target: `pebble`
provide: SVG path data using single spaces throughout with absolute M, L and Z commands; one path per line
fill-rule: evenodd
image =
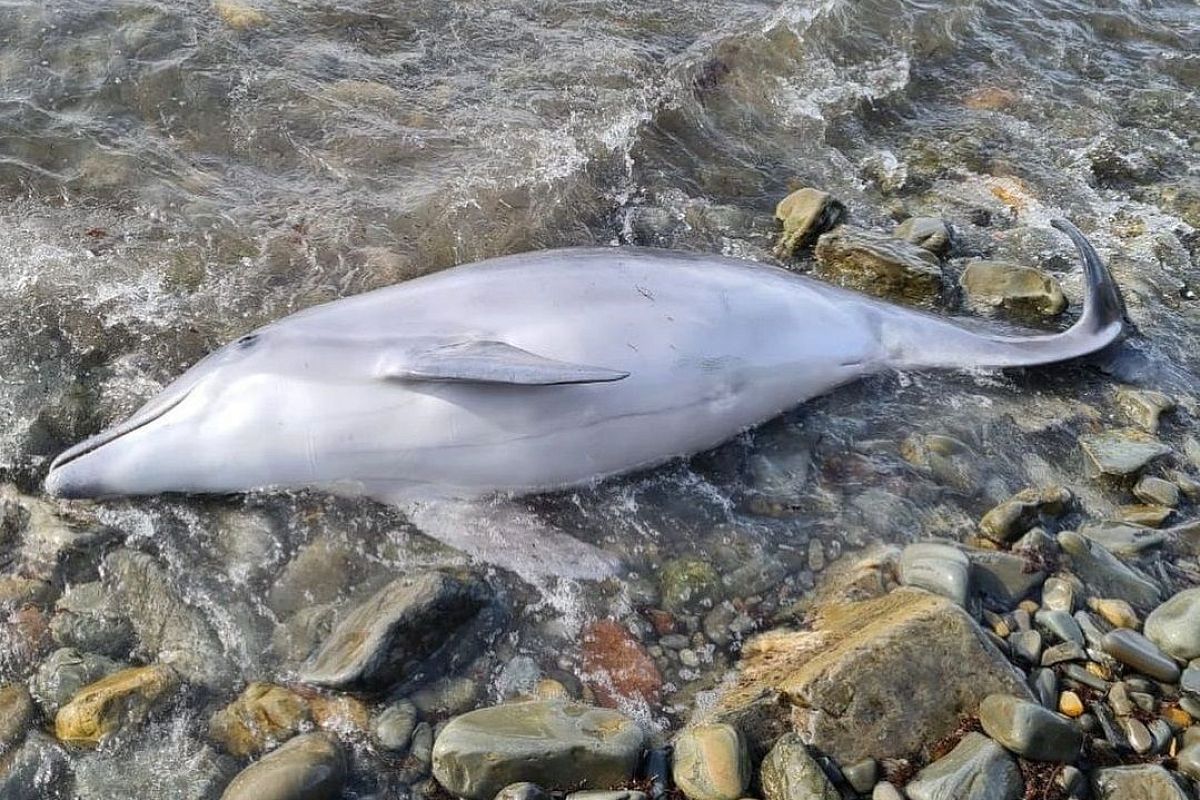
M 970 304 L 984 309 L 1001 308 L 1019 316 L 1037 318 L 1050 318 L 1061 314 L 1067 306 L 1067 301 L 1057 280 L 1050 274 L 1039 269 L 1001 261 L 975 261 L 968 264 L 962 274 L 960 281 Z
M 852 289 L 905 302 L 931 306 L 941 297 L 943 290 L 943 273 L 937 257 L 927 250 L 896 238 L 850 225 L 841 225 L 818 238 L 815 250 L 817 275 Z
M 565 800 L 648 800 L 646 793 L 635 790 L 583 790 L 570 793 L 565 796 Z
M 0 754 L 5 753 L 17 746 L 22 740 L 33 718 L 34 706 L 32 698 L 24 686 L 16 684 L 8 684 L 0 688 Z
M 905 800 L 899 789 L 889 782 L 879 782 L 874 788 L 871 796 L 871 800 Z
M 1085 611 L 1082 610 L 1075 613 L 1074 617 L 1084 635 L 1087 647 L 1095 649 L 1102 649 L 1104 633 L 1099 627 L 1093 617 Z
M 45 713 L 51 716 L 83 687 L 119 670 L 126 666 L 97 653 L 87 653 L 71 648 L 59 648 L 40 664 L 30 683 L 32 694 Z
M 1120 387 L 1116 393 L 1116 403 L 1130 420 L 1148 433 L 1153 433 L 1157 431 L 1161 414 L 1174 408 L 1176 404 L 1168 395 L 1156 391 L 1135 389 L 1128 387 Z
M 980 721 L 986 733 L 1010 751 L 1033 760 L 1057 762 L 1072 762 L 1079 754 L 1082 743 L 1082 735 L 1078 728 L 1067 720 L 1038 704 L 1007 695 L 993 694 L 984 698 L 979 708 Z
M 407 700 L 400 700 L 388 706 L 373 719 L 371 728 L 376 740 L 383 748 L 396 753 L 403 753 L 407 750 L 418 719 L 418 712 L 414 704 Z
M 1042 705 L 1048 708 L 1055 708 L 1058 691 L 1058 678 L 1054 671 L 1049 669 L 1038 669 L 1033 674 L 1030 682 L 1035 694 Z
M 1145 504 L 1129 504 L 1120 506 L 1116 509 L 1116 517 L 1121 520 L 1132 524 L 1152 528 L 1160 528 L 1172 513 L 1172 509 L 1165 506 Z
M 1074 643 L 1080 646 L 1084 645 L 1084 636 L 1079 626 L 1069 612 L 1046 609 L 1038 611 L 1035 616 L 1035 621 L 1038 625 L 1047 630 L 1061 641 Z
M 1180 680 L 1180 690 L 1194 696 L 1200 697 L 1200 666 L 1193 665 L 1183 670 Z
M 1161 600 L 1161 593 L 1157 584 L 1147 577 L 1119 560 L 1110 552 L 1099 544 L 1071 531 L 1063 531 L 1058 534 L 1057 540 L 1062 551 L 1068 558 L 1072 569 L 1092 591 L 1104 596 L 1124 599 L 1135 608 L 1148 609 L 1157 606 Z
M 1173 738 L 1173 731 L 1171 725 L 1165 720 L 1160 718 L 1151 721 L 1148 727 L 1153 741 L 1152 752 L 1158 754 L 1165 753 L 1170 746 Z
M 851 787 L 857 792 L 864 795 L 870 792 L 877 782 L 879 775 L 879 764 L 874 758 L 867 758 L 850 765 L 842 770 L 844 776 Z
M 68 769 L 67 753 L 53 739 L 37 730 L 32 730 L 25 737 L 23 743 L 3 755 L 0 761 L 0 798 L 7 800 L 47 800 L 69 796 L 63 792 L 55 791 L 56 786 L 64 777 Z
M 1113 431 L 1079 437 L 1081 445 L 1098 474 L 1119 477 L 1135 474 L 1143 469 L 1151 462 L 1171 452 L 1171 448 L 1156 439 L 1152 436 L 1139 430 L 1130 429 L 1122 431 Z
M 153 707 L 174 692 L 180 685 L 179 675 L 167 665 L 160 664 L 121 670 L 83 688 L 65 705 L 58 710 L 54 723 L 55 735 L 61 741 L 83 747 L 95 747 L 105 739 L 123 728 L 139 724 L 146 718 Z
M 250 765 L 237 775 L 223 793 L 222 800 L 330 800 L 341 796 L 341 791 L 346 775 L 346 760 L 334 736 L 326 733 L 309 733 L 297 736 Z
M 1130 521 L 1106 521 L 1098 523 L 1083 524 L 1078 533 L 1100 545 L 1116 556 L 1133 559 L 1141 557 L 1145 553 L 1161 548 L 1169 538 L 1166 532 L 1152 529 L 1141 524 L 1130 524 Z
M 1078 694 L 1069 690 L 1062 693 L 1059 698 L 1058 706 L 1058 710 L 1065 715 L 1072 718 L 1077 718 L 1083 714 L 1085 709 L 1082 701 Z
M 1129 696 L 1128 690 L 1124 682 L 1119 682 L 1112 685 L 1108 694 L 1108 701 L 1114 712 L 1119 716 L 1126 716 L 1133 713 L 1134 706 L 1133 702 Z
M 1002 606 L 1010 607 L 1020 602 L 1037 590 L 1046 577 L 1043 572 L 1031 569 L 1028 560 L 1008 552 L 972 548 L 966 551 L 971 568 L 971 590 L 993 599 Z
M 1137 613 L 1129 603 L 1123 600 L 1108 598 L 1094 598 L 1089 601 L 1089 607 L 1111 625 L 1117 628 L 1126 628 L 1135 630 L 1139 627 L 1140 623 Z
M 1103 649 L 1119 661 L 1148 676 L 1169 683 L 1175 683 L 1180 677 L 1179 667 L 1150 640 L 1135 631 L 1124 629 L 1117 629 L 1105 635 L 1103 642 Z
M 1194 780 L 1200 781 L 1200 742 L 1185 747 L 1176 754 L 1176 766 L 1179 772 Z
M 1144 764 L 1140 765 L 1102 768 L 1096 771 L 1093 776 L 1093 789 L 1095 800 L 1188 800 L 1188 796 L 1173 778 L 1167 770 L 1158 765 Z
M 944 255 L 949 246 L 951 237 L 949 227 L 944 219 L 929 217 L 912 217 L 900 223 L 896 228 L 893 235 L 898 238 L 923 248 L 938 255 Z
M 498 792 L 493 800 L 550 800 L 550 795 L 543 789 L 535 783 L 525 781 L 511 784 L 505 787 Z
M 1049 577 L 1044 583 L 1042 593 L 1042 604 L 1046 609 L 1073 613 L 1075 602 L 1075 591 L 1070 582 L 1057 577 Z
M 921 770 L 905 788 L 905 792 L 910 800 L 1018 800 L 1024 794 L 1024 785 L 1020 771 L 1012 758 L 999 744 L 976 732 L 969 732 L 949 753 Z
M 1008 641 L 1014 656 L 1019 660 L 1029 665 L 1035 665 L 1040 662 L 1042 647 L 1042 636 L 1036 631 L 1019 631 L 1010 635 Z
M 1129 745 L 1139 754 L 1149 753 L 1153 746 L 1153 738 L 1149 730 L 1144 723 L 1133 717 L 1126 717 L 1121 719 L 1122 728 Z
M 1143 476 L 1134 487 L 1133 492 L 1137 498 L 1148 504 L 1170 507 L 1176 507 L 1180 500 L 1180 490 L 1175 484 L 1161 478 L 1150 476 Z
M 210 738 L 227 752 L 237 757 L 246 757 L 259 754 L 290 738 L 312 719 L 308 704 L 303 698 L 284 687 L 258 682 L 249 684 L 237 699 L 213 715 L 209 730 Z
M 1087 655 L 1083 648 L 1074 642 L 1062 642 L 1045 650 L 1042 655 L 1041 664 L 1047 667 L 1070 661 L 1078 662 L 1087 661 Z
M 762 762 L 759 776 L 764 800 L 841 800 L 839 794 L 798 735 L 794 733 L 785 733 L 774 745 Z
M 929 542 L 909 544 L 902 552 L 899 566 L 900 582 L 905 585 L 918 587 L 946 597 L 961 606 L 965 606 L 970 593 L 970 563 L 966 555 L 959 549 L 951 545 Z
M 1167 654 L 1175 658 L 1186 661 L 1200 657 L 1200 588 L 1193 588 L 1178 592 L 1155 609 L 1145 618 L 1144 635 Z
M 685 728 L 675 737 L 674 748 L 673 777 L 675 784 L 689 800 L 738 800 L 743 797 L 750 783 L 752 772 L 746 741 L 737 728 L 726 724 L 705 724 Z
M 1030 530 L 1037 522 L 1041 515 L 1056 516 L 1062 513 L 1071 501 L 1072 497 L 1069 491 L 1061 487 L 1048 487 L 1046 488 L 1028 488 L 1019 492 L 986 513 L 980 521 L 980 529 L 984 536 L 994 541 L 1001 543 L 1010 541 Z
M 778 240 L 775 250 L 776 255 L 782 258 L 792 255 L 812 242 L 821 234 L 835 226 L 845 214 L 845 208 L 842 203 L 827 193 L 815 188 L 806 187 L 793 192 L 778 203 L 775 212 L 776 218 L 782 222 L 783 231 Z

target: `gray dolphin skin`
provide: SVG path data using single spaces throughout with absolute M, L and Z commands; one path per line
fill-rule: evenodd
M 260 489 L 313 488 L 396 503 L 530 494 L 577 485 L 706 450 L 805 401 L 863 376 L 894 368 L 965 368 L 1031 366 L 1076 358 L 1103 348 L 1122 335 L 1124 314 L 1119 292 L 1095 251 L 1073 224 L 1055 220 L 1080 250 L 1086 274 L 1084 310 L 1065 333 L 1013 337 L 972 330 L 946 318 L 879 301 L 771 266 L 711 255 L 633 248 L 562 249 L 509 256 L 452 268 L 388 288 L 314 307 L 266 326 L 205 357 L 125 422 L 64 451 L 53 463 L 44 486 L 50 494 L 72 498 L 171 492 L 226 493 Z

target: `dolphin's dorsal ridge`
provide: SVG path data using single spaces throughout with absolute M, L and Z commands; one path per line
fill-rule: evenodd
M 566 362 L 541 356 L 502 341 L 484 340 L 469 340 L 434 346 L 420 350 L 389 351 L 382 356 L 377 366 L 377 377 L 394 380 L 541 386 L 614 382 L 628 377 L 628 372 L 589 365 Z

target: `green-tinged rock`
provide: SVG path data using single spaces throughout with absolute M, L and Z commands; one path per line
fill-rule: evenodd
M 1023 796 L 1024 786 L 1020 771 L 1012 758 L 999 744 L 976 732 L 970 732 L 962 739 L 951 752 L 926 767 L 904 788 L 909 800 L 1017 800 Z
M 13 684 L 0 686 L 0 755 L 14 748 L 22 741 L 32 720 L 34 709 L 33 700 L 24 686 Z
M 1012 541 L 1023 534 L 1035 525 L 1043 514 L 1052 517 L 1061 515 L 1073 499 L 1071 493 L 1063 487 L 1052 486 L 1041 488 L 1029 488 L 1022 490 L 986 513 L 980 522 L 980 530 L 987 538 L 1000 543 Z
M 1070 763 L 1078 757 L 1083 742 L 1081 730 L 1067 719 L 1036 703 L 1009 695 L 993 694 L 985 698 L 979 708 L 979 718 L 985 732 L 1008 750 L 1031 760 Z
M 81 652 L 72 648 L 60 648 L 40 664 L 31 682 L 32 694 L 46 714 L 52 716 L 84 687 L 122 669 L 126 665 L 98 654 Z
M 967 265 L 961 277 L 960 282 L 971 305 L 977 308 L 988 310 L 1000 308 L 1022 318 L 1051 318 L 1063 313 L 1068 303 L 1056 278 L 1040 269 L 999 261 L 976 261 Z
M 433 751 L 433 776 L 451 793 L 469 800 L 491 800 L 504 786 L 527 780 L 550 789 L 577 785 L 616 786 L 632 777 L 644 744 L 644 733 L 635 723 L 614 711 L 561 701 L 535 701 L 484 708 L 451 719 L 437 738 Z
M 939 300 L 943 291 L 943 275 L 936 256 L 925 249 L 899 239 L 852 226 L 842 225 L 818 239 L 815 252 L 817 260 L 816 275 L 841 285 L 878 296 L 931 307 Z
M 775 215 L 783 224 L 783 231 L 779 238 L 775 251 L 778 257 L 786 257 L 805 247 L 823 233 L 838 223 L 846 212 L 843 204 L 827 193 L 813 188 L 802 188 L 790 194 L 778 203 Z
M 1200 658 L 1200 588 L 1193 588 L 1179 592 L 1153 610 L 1146 618 L 1143 630 L 1146 637 L 1168 655 L 1181 660 Z
M 735 727 L 724 724 L 701 724 L 683 729 L 675 738 L 672 769 L 675 784 L 689 800 L 737 800 L 744 797 L 752 777 L 750 760 L 745 739 Z
M 339 689 L 356 688 L 379 689 L 399 682 L 426 660 L 433 658 L 453 647 L 460 630 L 471 624 L 492 600 L 492 593 L 483 581 L 472 575 L 459 576 L 440 572 L 428 572 L 400 578 L 390 583 L 347 615 L 336 627 L 299 674 L 304 682 Z
M 1189 800 L 1189 796 L 1176 781 L 1167 770 L 1160 766 L 1151 764 L 1111 767 L 1096 770 L 1093 774 L 1092 782 L 1094 800 Z
M 951 239 L 950 229 L 945 220 L 931 217 L 912 217 L 899 224 L 893 233 L 895 237 L 928 250 L 938 255 L 944 255 L 949 247 Z
M 1081 436 L 1081 445 L 1097 474 L 1118 477 L 1136 474 L 1153 461 L 1171 452 L 1171 448 L 1143 431 L 1132 429 Z
M 961 606 L 965 606 L 970 594 L 970 563 L 966 555 L 953 545 L 931 542 L 909 544 L 901 554 L 899 573 L 902 584 L 927 590 L 946 597 Z
M 251 765 L 237 775 L 222 794 L 222 800 L 333 800 L 340 797 L 346 774 L 345 758 L 335 737 L 324 733 L 311 733 L 297 736 Z
M 1162 392 L 1136 389 L 1129 387 L 1120 387 L 1116 393 L 1116 403 L 1129 420 L 1148 433 L 1157 432 L 1161 415 L 1175 408 L 1176 404 L 1174 400 Z
M 119 730 L 140 724 L 157 704 L 163 701 L 180 686 L 179 676 L 168 666 L 160 664 L 121 670 L 83 688 L 67 704 L 60 708 L 55 718 L 55 735 L 61 742 L 84 747 L 94 747 Z
M 1057 540 L 1063 554 L 1069 561 L 1071 568 L 1094 594 L 1126 600 L 1136 609 L 1147 611 L 1157 606 L 1161 599 L 1161 592 L 1157 584 L 1138 570 L 1122 562 L 1101 545 L 1071 530 L 1058 533 Z
M 781 737 L 763 760 L 760 769 L 760 780 L 764 800 L 840 800 L 839 794 L 798 735 L 790 733 Z
M 688 556 L 669 561 L 663 567 L 660 578 L 660 585 L 663 608 L 673 611 L 715 603 L 720 599 L 722 586 L 720 577 L 711 564 L 699 558 Z

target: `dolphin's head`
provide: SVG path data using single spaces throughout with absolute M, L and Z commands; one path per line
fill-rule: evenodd
M 196 448 L 212 449 L 221 445 L 211 423 L 223 413 L 220 386 L 249 361 L 257 357 L 260 334 L 249 334 L 205 357 L 125 421 L 85 440 L 57 455 L 43 484 L 48 494 L 66 498 L 82 498 L 153 493 L 185 489 L 191 484 L 204 480 L 207 459 L 201 457 Z

